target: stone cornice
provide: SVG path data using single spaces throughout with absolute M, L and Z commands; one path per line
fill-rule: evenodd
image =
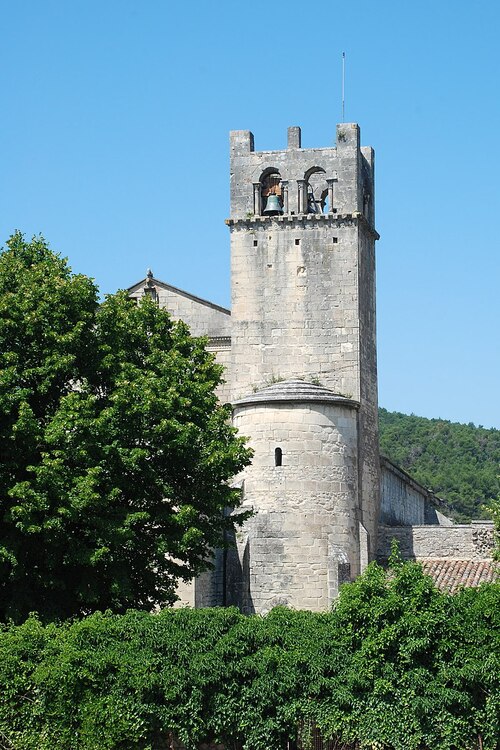
M 380 237 L 378 233 L 361 212 L 354 212 L 342 214 L 337 213 L 319 214 L 288 214 L 270 217 L 258 215 L 253 215 L 243 218 L 234 219 L 230 218 L 225 220 L 226 225 L 232 228 L 267 228 L 274 223 L 281 225 L 285 224 L 289 226 L 304 226 L 318 224 L 328 224 L 335 227 L 358 224 L 363 226 L 377 241 Z
M 208 336 L 208 341 L 207 348 L 215 348 L 220 349 L 225 348 L 229 349 L 231 346 L 231 336 Z
M 342 406 L 346 408 L 358 410 L 360 403 L 351 398 L 335 393 L 329 389 L 298 379 L 289 379 L 271 385 L 237 400 L 232 403 L 233 409 L 244 407 L 277 403 L 291 403 L 296 404 L 317 403 Z

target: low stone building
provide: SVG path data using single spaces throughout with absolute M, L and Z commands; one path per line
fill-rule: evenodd
M 225 368 L 225 383 L 218 394 L 222 401 L 232 403 L 234 425 L 248 438 L 255 455 L 251 465 L 234 480 L 241 489 L 244 506 L 254 512 L 236 538 L 233 550 L 214 552 L 215 569 L 179 590 L 181 601 L 197 606 L 236 604 L 245 612 L 266 612 L 277 603 L 319 611 L 329 608 L 342 582 L 355 578 L 373 558 L 386 559 L 392 537 L 398 540 L 404 557 L 418 559 L 443 587 L 489 580 L 495 574 L 489 559 L 493 536 L 491 525 L 456 526 L 440 512 L 440 501 L 398 467 L 379 455 L 376 345 L 375 264 L 374 149 L 360 146 L 359 126 L 350 122 L 337 125 L 337 147 L 302 149 L 300 127 L 288 128 L 288 148 L 281 151 L 255 151 L 253 135 L 247 130 L 230 133 L 230 217 L 227 222 L 231 240 L 231 311 L 158 280 L 151 272 L 128 290 L 133 298 L 149 295 L 176 318 L 186 321 L 193 335 L 207 336 L 209 348 Z

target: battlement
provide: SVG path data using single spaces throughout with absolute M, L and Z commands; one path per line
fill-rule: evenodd
M 236 220 L 256 216 L 281 216 L 303 214 L 362 213 L 373 228 L 374 222 L 374 161 L 373 150 L 369 147 L 360 148 L 360 129 L 356 123 L 341 123 L 336 128 L 336 146 L 304 149 L 302 145 L 301 129 L 297 126 L 288 127 L 287 149 L 255 151 L 253 134 L 249 131 L 238 130 L 230 132 L 231 184 L 231 219 Z
M 290 126 L 287 130 L 287 147 L 284 151 L 295 149 L 300 149 L 304 151 L 327 150 L 336 150 L 336 148 L 360 148 L 360 129 L 358 123 L 342 123 L 337 125 L 336 130 L 337 147 L 303 149 L 301 144 L 302 136 L 301 126 Z M 281 153 L 281 150 L 273 150 L 255 151 L 254 139 L 254 135 L 251 131 L 245 130 L 234 130 L 230 132 L 230 138 L 231 152 L 248 153 Z

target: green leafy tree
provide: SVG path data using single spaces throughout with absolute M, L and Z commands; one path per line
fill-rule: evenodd
M 0 261 L 0 617 L 21 620 L 31 611 L 38 611 L 44 619 L 63 618 L 105 608 L 122 611 L 129 607 L 146 608 L 173 602 L 178 579 L 188 580 L 205 568 L 211 547 L 222 544 L 225 530 L 242 521 L 242 515 L 223 512 L 238 507 L 239 495 L 227 482 L 250 461 L 250 453 L 229 423 L 229 408 L 219 404 L 214 393 L 223 373 L 204 346 L 204 340 L 191 337 L 184 323 L 174 323 L 166 312 L 146 298 L 137 305 L 121 292 L 99 304 L 96 286 L 87 277 L 72 274 L 65 260 L 52 253 L 42 238 L 28 243 L 19 232 L 10 239 Z

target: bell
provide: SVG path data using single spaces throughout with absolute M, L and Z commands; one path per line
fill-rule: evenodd
M 314 214 L 321 213 L 317 202 L 313 194 L 309 192 L 308 197 L 307 213 L 310 214 Z
M 280 201 L 278 195 L 270 194 L 267 198 L 266 206 L 262 215 L 271 216 L 284 213 L 281 206 Z

